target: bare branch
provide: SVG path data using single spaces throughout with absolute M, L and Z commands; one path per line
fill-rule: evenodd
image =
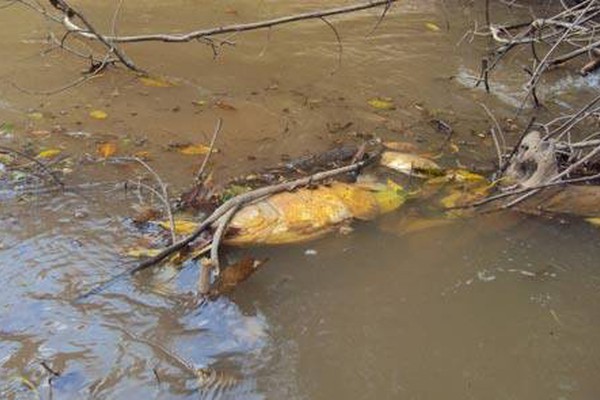
M 104 42 L 117 43 L 128 43 L 154 41 L 171 42 L 188 42 L 199 39 L 222 34 L 233 33 L 269 28 L 275 26 L 304 20 L 319 19 L 324 17 L 350 13 L 383 6 L 390 7 L 390 4 L 400 0 L 376 0 L 378 1 L 366 2 L 349 6 L 341 7 L 318 11 L 308 12 L 262 21 L 250 23 L 225 26 L 198 30 L 182 34 L 167 34 L 159 33 L 155 34 L 124 36 L 104 36 L 93 30 L 86 24 L 87 30 L 83 29 L 72 22 L 68 17 L 63 21 L 67 29 L 87 38 L 100 40 Z M 81 15 L 74 14 L 81 19 Z

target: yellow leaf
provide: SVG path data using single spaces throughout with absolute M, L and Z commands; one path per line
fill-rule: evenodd
M 434 23 L 430 22 L 426 22 L 428 23 L 425 23 L 425 27 L 429 30 L 434 32 L 438 32 L 441 30 L 439 26 Z
M 107 118 L 108 116 L 108 115 L 105 111 L 99 110 L 94 110 L 89 113 L 90 117 L 95 118 L 93 119 L 103 120 Z
M 590 218 L 586 218 L 586 221 L 591 224 L 596 226 L 600 226 L 600 217 L 592 217 Z
M 170 87 L 174 86 L 174 83 L 162 77 L 138 77 L 139 81 L 144 85 L 150 87 L 160 87 L 158 88 Z
M 198 227 L 198 223 L 194 221 L 175 219 L 175 234 L 186 235 L 191 234 Z M 160 221 L 158 224 L 165 229 L 170 230 L 171 225 L 169 221 Z
M 369 100 L 368 99 L 367 103 L 374 108 L 378 109 L 379 110 L 393 110 L 396 108 L 391 98 L 374 98 Z
M 41 151 L 37 156 L 37 158 L 51 158 L 55 157 L 62 152 L 61 151 L 60 149 L 49 149 L 47 150 Z
M 145 161 L 150 160 L 151 158 L 151 153 L 148 151 L 139 151 L 135 153 L 134 152 L 134 156 Z
M 451 153 L 458 153 L 460 150 L 459 146 L 457 145 L 453 142 L 452 141 L 449 145 Z
M 183 147 L 179 149 L 179 152 L 186 155 L 201 155 L 206 154 L 210 151 L 210 147 L 200 144 L 196 144 L 194 145 L 190 145 Z M 214 149 L 213 152 L 215 152 Z
M 136 258 L 151 257 L 155 256 L 161 252 L 161 249 L 154 249 L 138 247 L 134 247 L 129 249 L 125 251 L 125 255 Z
M 115 143 L 109 142 L 108 143 L 104 143 L 99 145 L 97 149 L 97 151 L 102 157 L 107 158 L 115 154 L 117 149 L 117 147 Z
M 33 112 L 26 115 L 33 120 L 39 120 L 43 119 L 43 114 L 39 112 Z

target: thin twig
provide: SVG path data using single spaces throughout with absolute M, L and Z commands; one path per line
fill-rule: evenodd
M 333 75 L 341 68 L 343 55 L 343 44 L 341 38 L 337 29 L 331 22 L 324 17 L 320 17 L 320 18 L 333 32 L 335 36 L 338 46 L 338 64 L 336 68 L 331 72 L 331 75 Z
M 201 166 L 196 175 L 196 181 L 200 184 L 203 180 L 203 175 L 207 166 L 207 165 L 212 153 L 213 153 L 216 140 L 221 130 L 222 126 L 222 122 L 223 122 L 221 118 L 219 118 L 215 127 L 210 143 L 208 152 L 205 156 L 201 165 Z
M 493 114 L 485 104 L 479 103 L 481 107 L 482 107 L 493 122 L 502 140 L 502 149 L 495 133 L 494 128 L 490 129 L 491 134 L 495 145 L 499 164 L 499 168 L 502 168 L 504 162 L 502 156 L 504 152 L 503 148 L 505 148 L 506 144 L 503 132 L 497 120 Z
M 175 242 L 177 238 L 175 231 L 175 223 L 171 205 L 170 202 L 168 192 L 168 186 L 164 182 L 158 173 L 147 163 L 141 159 L 137 157 L 120 157 L 114 160 L 119 161 L 133 161 L 138 163 L 144 167 L 153 177 L 159 186 L 160 190 L 162 194 L 159 198 L 161 198 L 166 209 L 169 221 L 170 226 L 171 240 L 171 244 Z

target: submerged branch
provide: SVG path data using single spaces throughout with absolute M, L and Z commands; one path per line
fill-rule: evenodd
M 78 301 L 99 293 L 123 277 L 130 276 L 149 268 L 163 261 L 176 252 L 184 248 L 200 237 L 200 235 L 232 210 L 234 210 L 248 203 L 279 192 L 287 191 L 291 191 L 300 187 L 323 181 L 342 174 L 358 171 L 371 162 L 371 159 L 359 161 L 343 167 L 321 172 L 302 178 L 278 184 L 257 189 L 234 197 L 230 199 L 217 208 L 214 212 L 201 222 L 191 234 L 169 246 L 156 255 L 145 260 L 139 263 L 135 266 L 96 286 L 87 292 L 77 298 Z

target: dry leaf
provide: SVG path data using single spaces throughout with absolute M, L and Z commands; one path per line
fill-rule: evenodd
M 230 111 L 236 111 L 237 109 L 237 108 L 230 104 L 225 102 L 222 100 L 217 100 L 219 101 L 215 102 L 215 106 L 223 110 Z
M 392 141 L 388 142 L 383 142 L 383 146 L 387 148 L 388 149 L 401 152 L 414 152 L 417 150 L 417 146 L 415 144 L 408 142 L 403 142 Z
M 151 220 L 158 218 L 162 215 L 161 211 L 155 208 L 145 206 L 147 207 L 137 207 L 137 211 L 136 215 L 132 218 L 133 222 L 140 224 L 146 223 Z
M 180 148 L 179 151 L 181 154 L 188 155 L 202 155 L 206 154 L 210 151 L 210 147 L 200 144 L 196 144 L 194 145 L 190 145 Z M 213 153 L 217 151 L 213 150 Z
M 174 83 L 162 77 L 155 77 L 143 76 L 145 77 L 140 77 L 138 78 L 141 83 L 146 86 L 151 87 L 163 88 L 166 87 L 173 87 Z
M 151 159 L 151 153 L 148 151 L 139 151 L 135 153 L 134 152 L 134 156 L 145 161 L 147 161 Z
M 379 110 L 393 110 L 396 108 L 391 98 L 374 98 L 369 100 L 368 99 L 367 103 L 374 108 L 378 109 Z
M 439 26 L 434 23 L 430 22 L 426 22 L 428 23 L 425 23 L 425 27 L 429 30 L 434 32 L 438 32 L 441 30 Z
M 240 283 L 247 279 L 261 266 L 267 261 L 265 260 L 257 260 L 251 257 L 244 257 L 243 259 L 232 265 L 228 266 L 222 270 L 217 280 L 211 289 L 210 294 L 212 296 L 217 296 L 231 291 Z
M 51 132 L 47 130 L 36 130 L 29 132 L 32 134 L 30 135 L 39 136 L 47 136 L 51 134 Z
M 106 158 L 110 157 L 116 153 L 117 149 L 117 147 L 115 143 L 109 142 L 108 143 L 104 143 L 99 145 L 97 149 L 98 155 L 99 153 L 102 157 Z
M 103 120 L 107 118 L 108 116 L 108 115 L 105 111 L 99 110 L 94 110 L 89 113 L 90 117 L 95 118 L 93 119 Z

